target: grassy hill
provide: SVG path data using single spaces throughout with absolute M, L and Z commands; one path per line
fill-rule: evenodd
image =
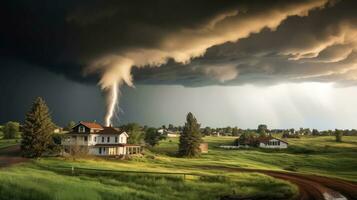
M 297 189 L 293 184 L 256 173 L 235 173 L 219 170 L 213 166 L 219 166 L 281 170 L 293 170 L 302 173 L 311 173 L 357 181 L 357 160 L 355 156 L 357 152 L 357 137 L 346 137 L 343 143 L 335 143 L 333 137 L 306 137 L 299 139 L 288 139 L 290 147 L 286 150 L 264 150 L 260 149 L 238 150 L 226 150 L 216 147 L 220 144 L 231 144 L 235 138 L 231 137 L 208 137 L 204 138 L 209 144 L 209 154 L 203 154 L 200 158 L 186 159 L 173 156 L 177 150 L 177 139 L 169 139 L 161 142 L 159 146 L 147 150 L 143 156 L 135 157 L 130 160 L 108 160 L 96 158 L 75 160 L 60 158 L 46 158 L 0 170 L 0 196 L 4 199 L 219 199 L 222 195 L 237 194 L 244 196 L 264 196 L 273 199 L 292 199 L 297 193 Z M 125 171 L 148 172 L 157 172 L 155 173 L 134 173 Z M 162 173 L 186 173 L 186 175 L 178 174 L 159 174 Z

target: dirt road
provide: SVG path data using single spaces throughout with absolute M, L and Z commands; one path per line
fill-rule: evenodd
M 12 146 L 0 149 L 0 168 L 3 167 L 7 167 L 11 165 L 27 161 L 28 159 L 21 157 L 20 146 L 18 145 L 14 145 L 16 146 Z
M 300 200 L 357 200 L 357 184 L 343 180 L 339 179 L 325 177 L 314 175 L 309 175 L 294 173 L 275 171 L 266 170 L 250 169 L 246 169 L 215 166 L 200 166 L 206 168 L 224 170 L 234 172 L 256 172 L 268 175 L 277 178 L 281 179 L 286 180 L 298 186 L 299 190 L 299 195 L 297 199 Z

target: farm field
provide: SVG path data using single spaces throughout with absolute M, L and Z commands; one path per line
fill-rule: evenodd
M 236 194 L 243 196 L 262 196 L 273 199 L 293 199 L 298 193 L 297 187 L 293 184 L 258 173 L 235 172 L 223 170 L 218 167 L 241 168 L 297 172 L 307 174 L 315 174 L 353 181 L 357 181 L 357 160 L 355 156 L 357 152 L 357 137 L 352 137 L 345 136 L 343 144 L 334 142 L 334 137 L 306 137 L 299 139 L 288 139 L 290 147 L 286 150 L 264 150 L 258 149 L 236 150 L 226 150 L 216 147 L 223 144 L 230 144 L 234 141 L 235 137 L 205 137 L 204 140 L 209 143 L 209 153 L 193 159 L 176 158 L 175 153 L 177 149 L 177 139 L 169 139 L 162 141 L 159 146 L 147 150 L 143 156 L 134 157 L 130 160 L 108 160 L 96 158 L 81 159 L 45 158 L 0 169 L 0 194 L 3 199 L 218 199 L 222 196 Z M 134 173 L 124 171 L 151 172 L 158 172 L 158 174 Z M 159 174 L 159 173 L 186 173 L 186 175 L 178 174 Z

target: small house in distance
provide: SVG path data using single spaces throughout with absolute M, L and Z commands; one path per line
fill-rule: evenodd
M 236 140 L 236 147 L 239 148 L 259 147 L 260 148 L 279 149 L 285 149 L 288 147 L 288 143 L 287 142 L 277 138 L 271 136 L 259 137 L 255 137 L 252 135 L 250 135 L 245 137 L 243 136 L 242 136 Z
M 268 136 L 266 137 L 258 138 L 258 147 L 263 148 L 281 149 L 286 149 L 288 147 L 288 143 L 280 139 L 272 137 L 273 136 Z
M 69 133 L 65 134 L 64 138 L 62 140 L 62 144 L 64 147 L 64 151 L 68 153 L 72 153 L 74 149 L 78 149 L 83 152 L 89 155 L 102 156 L 117 156 L 124 155 L 141 153 L 141 146 L 139 145 L 127 144 L 127 138 L 129 137 L 127 133 L 117 128 L 111 127 L 106 127 L 94 122 L 82 122 L 82 121 L 75 125 Z

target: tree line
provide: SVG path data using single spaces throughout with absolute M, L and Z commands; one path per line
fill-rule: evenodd
M 267 125 L 263 124 L 258 125 L 257 129 L 241 129 L 237 127 L 213 128 L 207 127 L 201 128 L 195 117 L 192 113 L 188 113 L 186 117 L 186 122 L 184 126 L 176 126 L 169 124 L 168 129 L 165 125 L 158 128 L 145 126 L 141 126 L 136 123 L 130 123 L 120 126 L 121 130 L 125 131 L 129 134 L 128 144 L 138 144 L 150 146 L 152 147 L 158 145 L 160 141 L 166 138 L 166 134 L 161 134 L 157 129 L 166 129 L 180 133 L 178 152 L 179 156 L 193 157 L 200 154 L 200 149 L 199 147 L 202 142 L 202 136 L 217 135 L 240 136 L 243 138 L 249 138 L 257 136 L 262 137 L 272 134 L 282 134 L 282 136 L 291 137 L 302 135 L 312 135 L 316 136 L 323 135 L 334 135 L 337 142 L 341 142 L 344 135 L 357 135 L 357 130 L 335 130 L 319 131 L 316 129 L 308 129 L 300 128 L 299 130 L 291 129 L 275 129 L 269 130 Z M 55 134 L 54 131 L 57 126 L 53 123 L 49 109 L 43 99 L 39 97 L 33 103 L 25 118 L 25 122 L 22 126 L 17 122 L 9 122 L 0 128 L 0 136 L 2 135 L 3 139 L 9 139 L 18 138 L 21 134 L 21 148 L 24 156 L 29 157 L 39 157 L 43 155 L 60 151 L 61 134 Z M 63 129 L 70 132 L 76 123 L 72 121 Z

